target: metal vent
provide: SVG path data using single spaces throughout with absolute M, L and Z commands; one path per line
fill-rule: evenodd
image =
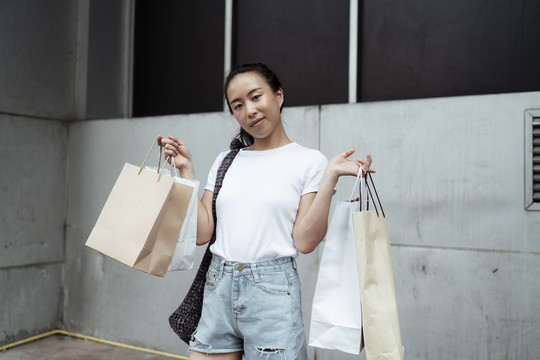
M 526 210 L 540 210 L 540 109 L 525 110 L 525 206 Z

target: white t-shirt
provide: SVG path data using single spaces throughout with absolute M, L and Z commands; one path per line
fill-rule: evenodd
M 327 163 L 326 157 L 318 151 L 304 147 L 296 143 L 290 143 L 282 147 L 265 151 L 240 150 L 227 172 L 217 199 L 216 207 L 217 215 L 216 242 L 210 247 L 213 253 L 227 260 L 249 262 L 269 260 L 288 256 L 297 257 L 298 253 L 293 243 L 292 232 L 301 196 L 311 192 L 317 192 Z M 218 156 L 210 171 L 205 189 L 213 192 L 218 169 L 228 150 Z

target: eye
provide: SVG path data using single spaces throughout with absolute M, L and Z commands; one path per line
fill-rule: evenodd
M 233 106 L 233 110 L 236 110 L 241 108 L 242 106 L 242 104 L 238 103 L 237 104 Z
M 254 95 L 253 97 L 253 101 L 255 101 L 261 98 L 263 96 L 261 95 L 257 94 L 259 95 Z

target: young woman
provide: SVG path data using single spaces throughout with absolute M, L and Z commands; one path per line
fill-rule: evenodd
M 347 150 L 328 161 L 319 151 L 306 148 L 290 140 L 284 130 L 281 118 L 281 111 L 284 101 L 284 92 L 276 75 L 263 64 L 247 64 L 233 68 L 226 79 L 224 91 L 229 108 L 242 128 L 230 147 L 242 147 L 226 174 L 216 204 L 217 224 L 213 224 L 212 199 L 217 170 L 228 151 L 219 154 L 209 174 L 205 191 L 198 205 L 198 245 L 208 243 L 216 226 L 216 241 L 211 247 L 213 257 L 206 281 L 202 316 L 190 346 L 190 359 L 224 359 L 228 360 L 253 359 L 307 359 L 306 344 L 301 313 L 300 284 L 294 260 L 300 252 L 306 254 L 312 252 L 325 236 L 332 196 L 339 177 L 346 175 L 356 176 L 362 165 L 364 171 L 370 171 L 371 157 L 366 160 L 351 161 L 347 159 L 355 150 Z M 182 177 L 194 179 L 194 167 L 189 149 L 183 141 L 173 136 L 158 139 L 167 156 L 173 156 Z

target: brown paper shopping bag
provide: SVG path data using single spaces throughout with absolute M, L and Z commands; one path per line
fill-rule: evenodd
M 126 163 L 121 172 L 86 243 L 90 247 L 129 266 L 150 274 L 163 277 L 166 273 L 172 256 L 189 202 L 193 188 L 175 182 L 171 176 L 164 176 L 143 168 L 155 144 L 155 141 L 142 165 L 139 167 Z
M 369 172 L 368 177 L 371 181 L 379 207 L 372 200 L 375 210 L 353 212 L 353 220 L 357 254 L 358 271 L 361 290 L 364 344 L 367 360 L 403 360 L 404 354 L 404 349 L 402 345 L 398 313 L 394 274 L 385 215 L 381 205 Z M 366 196 L 373 198 L 371 190 L 366 179 Z

